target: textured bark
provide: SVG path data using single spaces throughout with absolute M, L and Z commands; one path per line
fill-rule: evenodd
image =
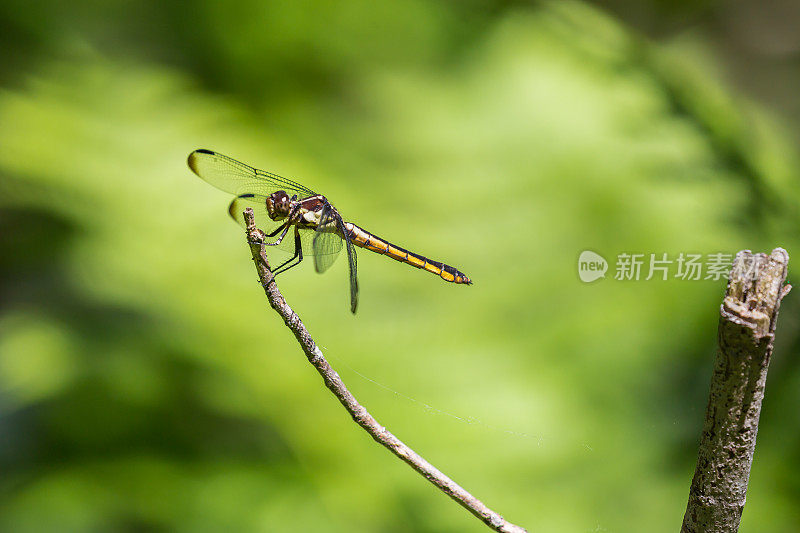
M 754 451 L 769 362 L 772 354 L 775 328 L 780 302 L 790 289 L 785 283 L 789 256 L 785 250 L 777 248 L 770 254 L 752 254 L 748 249 L 738 253 L 731 271 L 726 296 L 721 306 L 718 333 L 718 348 L 698 458 L 682 528 L 685 533 L 705 532 L 726 533 L 738 531 L 746 496 L 747 487 Z
M 289 306 L 278 289 L 266 257 L 263 233 L 255 227 L 252 208 L 247 208 L 243 214 L 247 225 L 247 238 L 260 280 L 271 306 L 283 319 L 286 325 L 295 335 L 308 360 L 320 374 L 326 386 L 345 408 L 356 423 L 360 426 L 376 441 L 385 447 L 445 494 L 458 503 L 495 531 L 506 533 L 526 533 L 525 529 L 507 521 L 407 446 L 384 427 L 361 405 L 347 388 L 336 371 L 329 364 L 298 316 Z

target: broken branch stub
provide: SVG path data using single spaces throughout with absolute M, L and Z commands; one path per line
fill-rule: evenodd
M 717 353 L 697 463 L 681 532 L 729 533 L 738 531 L 753 457 L 769 362 L 772 353 L 776 321 L 780 303 L 791 287 L 785 284 L 789 257 L 785 250 L 777 248 L 768 256 L 762 253 L 752 254 L 748 249 L 738 253 L 732 267 L 726 294 L 720 310 Z

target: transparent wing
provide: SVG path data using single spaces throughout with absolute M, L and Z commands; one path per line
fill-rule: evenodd
M 358 300 L 359 290 L 357 276 L 357 258 L 354 245 L 352 243 L 347 232 L 346 232 L 342 218 L 338 215 L 337 220 L 337 225 L 339 226 L 341 234 L 344 235 L 347 247 L 347 251 L 349 266 L 350 289 L 351 303 L 351 312 L 355 315 L 358 304 Z
M 329 204 L 324 207 L 314 238 L 315 264 L 316 271 L 322 273 L 329 268 L 334 261 L 342 247 L 342 237 L 346 241 L 349 272 L 351 312 L 355 314 L 358 304 L 358 289 L 356 256 L 355 249 L 344 226 L 341 216 Z
M 323 273 L 333 264 L 342 248 L 342 239 L 338 232 L 337 219 L 335 215 L 335 211 L 328 205 L 324 206 L 313 240 L 313 251 L 315 268 L 318 273 Z
M 269 172 L 256 169 L 227 156 L 205 149 L 197 149 L 189 155 L 188 164 L 191 170 L 201 178 L 215 187 L 226 192 L 237 195 L 245 193 L 267 196 L 278 190 L 283 190 L 290 194 L 297 194 L 300 199 L 315 195 L 313 191 L 294 181 Z
M 234 198 L 229 207 L 229 215 L 241 225 L 245 226 L 243 214 L 246 207 L 251 207 L 254 212 L 255 225 L 266 234 L 270 234 L 283 224 L 270 219 L 265 207 L 266 196 L 249 194 Z M 315 230 L 300 228 L 301 243 L 304 256 L 311 256 L 315 254 L 313 244 Z M 285 237 L 280 244 L 270 248 L 278 249 L 290 254 L 294 254 L 295 246 L 293 228 L 289 228 Z M 274 242 L 281 235 L 279 234 L 267 239 L 268 242 Z

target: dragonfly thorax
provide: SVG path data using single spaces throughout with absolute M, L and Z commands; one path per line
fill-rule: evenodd
M 286 192 L 282 190 L 279 190 L 268 196 L 266 200 L 266 208 L 270 219 L 276 221 L 284 219 L 289 215 L 291 208 L 292 200 Z

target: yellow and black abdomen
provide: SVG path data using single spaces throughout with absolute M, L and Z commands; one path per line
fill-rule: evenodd
M 432 260 L 404 249 L 376 236 L 352 223 L 345 223 L 345 227 L 353 244 L 357 246 L 392 258 L 398 261 L 429 272 L 439 276 L 447 282 L 471 285 L 472 281 L 464 274 L 455 268 L 440 262 Z

